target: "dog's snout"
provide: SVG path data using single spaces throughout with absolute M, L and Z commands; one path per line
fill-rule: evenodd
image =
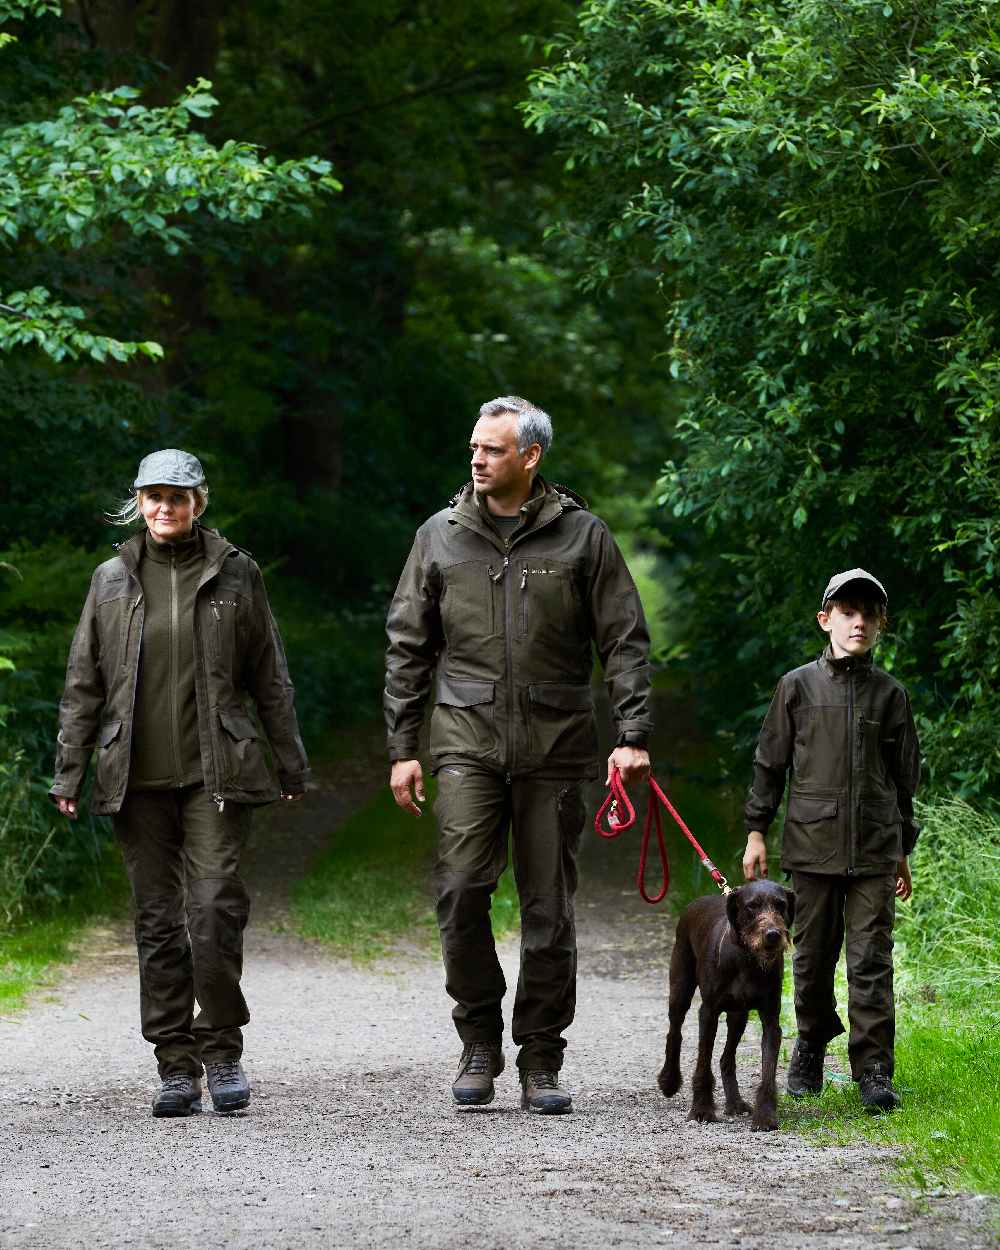
M 773 947 L 779 944 L 782 939 L 782 932 L 777 928 L 772 927 L 766 929 L 764 935 L 764 941 L 767 947 Z

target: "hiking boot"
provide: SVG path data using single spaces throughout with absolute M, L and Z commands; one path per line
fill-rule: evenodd
M 215 1111 L 219 1113 L 231 1113 L 245 1108 L 250 1100 L 250 1084 L 240 1062 L 236 1059 L 205 1062 L 207 1082 Z
M 161 1088 L 154 1098 L 152 1104 L 152 1114 L 156 1117 L 182 1117 L 200 1113 L 202 1109 L 200 1079 L 186 1074 L 174 1074 L 162 1078 Z
M 523 1109 L 542 1114 L 564 1114 L 572 1111 L 572 1099 L 570 1094 L 559 1089 L 558 1072 L 548 1070 L 527 1070 L 521 1072 L 522 1094 L 521 1105 Z
M 491 1102 L 495 1095 L 494 1080 L 505 1068 L 505 1058 L 502 1050 L 498 1044 L 481 1041 L 473 1041 L 464 1045 L 460 1061 L 458 1075 L 451 1088 L 455 1102 L 462 1106 L 485 1105 Z
M 787 1072 L 786 1089 L 788 1094 L 795 1097 L 821 1093 L 824 1081 L 824 1070 L 825 1046 L 814 1047 L 799 1037 L 795 1043 Z
M 859 1087 L 862 1106 L 869 1114 L 878 1114 L 882 1112 L 890 1112 L 900 1105 L 900 1097 L 893 1087 L 886 1066 L 877 1062 L 873 1067 L 864 1071 L 859 1079 Z

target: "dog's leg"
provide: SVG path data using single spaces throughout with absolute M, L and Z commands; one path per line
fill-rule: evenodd
M 680 1060 L 683 1022 L 690 1007 L 697 985 L 695 957 L 685 929 L 679 927 L 671 959 L 668 1015 L 669 1025 L 666 1041 L 664 1064 L 658 1076 L 658 1085 L 664 1096 L 670 1097 L 677 1093 L 682 1083 Z
M 699 1013 L 699 1036 L 698 1057 L 692 1080 L 693 1099 L 688 1119 L 702 1123 L 715 1122 L 717 1118 L 713 1092 L 715 1083 L 712 1071 L 712 1060 L 719 1016 L 718 1012 L 707 1006 L 703 1000 Z
M 727 1014 L 727 1037 L 720 1061 L 720 1069 L 725 1098 L 725 1115 L 732 1116 L 750 1113 L 751 1108 L 742 1098 L 737 1081 L 735 1060 L 737 1048 L 746 1028 L 749 1013 L 729 1010 Z
M 776 1101 L 776 1071 L 778 1054 L 782 1036 L 777 1009 L 759 1008 L 762 1031 L 761 1062 L 762 1070 L 761 1081 L 756 1093 L 754 1110 L 751 1125 L 752 1131 L 767 1131 L 778 1129 Z

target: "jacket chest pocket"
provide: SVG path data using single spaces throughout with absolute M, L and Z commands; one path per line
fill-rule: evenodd
M 482 639 L 496 634 L 498 626 L 497 597 L 503 593 L 502 586 L 492 580 L 503 567 L 503 558 L 497 552 L 492 564 L 487 560 L 464 561 L 447 567 L 442 573 L 443 582 L 440 603 L 442 625 L 450 654 L 454 656 L 477 651 Z
M 228 595 L 223 591 L 217 591 L 208 602 L 207 627 L 207 634 L 210 653 L 214 659 L 228 663 L 236 655 L 241 628 L 240 615 L 240 601 L 232 595 Z
M 575 636 L 581 628 L 581 609 L 573 578 L 572 567 L 557 561 L 527 558 L 521 561 L 515 572 L 517 580 L 517 633 L 522 637 L 550 633 L 563 636 L 568 632 Z

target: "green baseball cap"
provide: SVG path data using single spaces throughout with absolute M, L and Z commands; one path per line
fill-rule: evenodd
M 197 488 L 205 486 L 206 480 L 201 463 L 194 455 L 179 449 L 169 448 L 150 453 L 141 460 L 133 487 L 135 489 L 156 485 L 173 485 L 188 488 Z

